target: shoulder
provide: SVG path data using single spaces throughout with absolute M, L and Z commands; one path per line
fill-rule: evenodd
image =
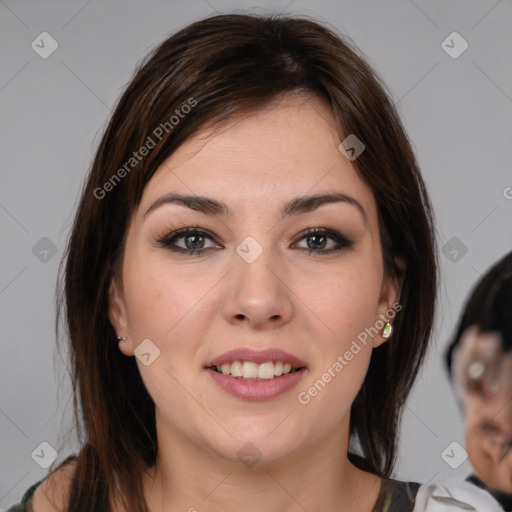
M 30 499 L 28 512 L 61 512 L 66 510 L 69 499 L 69 495 L 76 468 L 76 461 L 65 462 L 38 485 Z
M 416 496 L 421 485 L 420 483 L 402 481 L 389 478 L 382 478 L 382 482 L 381 489 L 378 500 L 372 512 L 381 512 L 389 510 L 393 510 L 395 512 L 412 512 L 414 508 Z

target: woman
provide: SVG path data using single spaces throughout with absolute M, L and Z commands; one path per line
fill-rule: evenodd
M 100 144 L 79 205 L 68 248 L 62 302 L 68 324 L 77 424 L 83 423 L 82 449 L 26 492 L 23 506 L 31 503 L 35 512 L 53 509 L 74 511 L 267 510 L 411 511 L 419 484 L 391 479 L 396 456 L 398 429 L 403 408 L 427 349 L 436 301 L 437 265 L 431 206 L 411 146 L 384 85 L 351 45 L 329 29 L 307 19 L 270 16 L 222 15 L 195 22 L 163 42 L 141 65 L 120 100 Z

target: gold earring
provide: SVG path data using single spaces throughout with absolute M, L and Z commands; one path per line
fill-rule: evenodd
M 393 329 L 392 324 L 389 322 L 387 322 L 384 327 L 383 329 L 382 336 L 383 338 L 387 339 L 391 336 Z

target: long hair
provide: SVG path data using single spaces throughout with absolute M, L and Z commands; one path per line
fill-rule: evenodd
M 140 378 L 135 359 L 122 356 L 115 341 L 116 335 L 108 317 L 108 289 L 121 260 L 128 223 L 141 198 L 144 188 L 158 167 L 191 136 L 206 125 L 216 125 L 267 106 L 279 96 L 296 91 L 307 92 L 327 102 L 339 131 L 340 141 L 352 133 L 367 147 L 352 163 L 361 179 L 371 188 L 377 204 L 385 275 L 399 275 L 394 258 L 399 255 L 407 264 L 400 300 L 403 310 L 395 319 L 392 339 L 373 350 L 368 373 L 351 409 L 350 436 L 359 441 L 365 464 L 354 454 L 348 454 L 353 462 L 378 475 L 389 476 L 395 463 L 399 425 L 405 402 L 426 352 L 433 321 L 437 283 L 437 260 L 431 206 L 412 148 L 386 87 L 348 38 L 338 35 L 336 31 L 306 18 L 278 16 L 218 15 L 188 25 L 154 49 L 141 64 L 119 100 L 100 143 L 81 196 L 65 257 L 63 294 L 58 303 L 65 315 L 74 398 L 75 421 L 80 437 L 80 452 L 75 456 L 76 469 L 69 499 L 69 512 L 109 511 L 113 502 L 122 499 L 127 509 L 147 512 L 142 483 L 142 471 L 155 463 L 157 448 L 154 404 Z M 155 146 L 142 158 L 135 161 L 134 152 L 147 145 Z

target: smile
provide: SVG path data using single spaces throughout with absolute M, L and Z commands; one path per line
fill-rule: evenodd
M 298 371 L 300 368 L 293 367 L 290 363 L 284 363 L 281 361 L 274 362 L 270 361 L 259 364 L 249 361 L 235 361 L 232 363 L 226 363 L 219 366 L 210 367 L 215 371 L 224 375 L 228 375 L 242 380 L 246 380 L 250 379 L 255 380 L 268 380 Z
M 297 385 L 307 370 L 307 365 L 303 360 L 289 353 L 277 348 L 269 348 L 265 350 L 257 350 L 241 347 L 227 352 L 206 363 L 204 368 L 218 386 L 231 395 L 243 400 L 260 401 L 272 399 L 290 390 Z

